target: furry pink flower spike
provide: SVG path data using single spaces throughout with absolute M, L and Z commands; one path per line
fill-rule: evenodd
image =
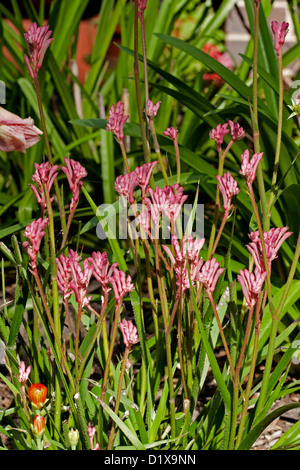
M 263 236 L 269 271 L 271 268 L 271 262 L 277 258 L 277 254 L 283 242 L 293 233 L 288 231 L 288 227 L 279 227 L 277 228 L 271 228 L 268 232 L 264 232 Z M 260 231 L 250 232 L 249 236 L 252 242 L 247 245 L 246 246 L 253 258 L 255 265 L 259 267 L 263 271 L 265 270 L 265 266 L 262 246 L 259 234 Z
M 255 153 L 252 157 L 250 161 L 249 159 L 250 155 L 248 149 L 246 149 L 244 153 L 241 156 L 242 163 L 240 172 L 239 173 L 243 175 L 245 179 L 247 185 L 252 184 L 255 178 L 256 174 L 257 168 L 263 156 L 263 152 L 257 153 Z
M 31 261 L 31 266 L 32 270 L 36 270 L 37 266 L 37 255 L 39 251 L 41 242 L 45 234 L 44 230 L 48 223 L 48 218 L 40 219 L 35 220 L 25 228 L 23 235 L 30 240 L 28 241 L 24 241 L 23 246 Z
M 147 6 L 147 0 L 138 0 L 138 15 L 140 19 L 141 20 L 142 20 L 144 16 L 144 12 Z M 133 4 L 135 5 L 135 0 L 133 0 Z
M 29 184 L 36 197 L 38 203 L 41 207 L 42 211 L 46 206 L 46 200 L 44 192 L 44 188 L 46 188 L 50 195 L 50 191 L 54 181 L 58 174 L 58 170 L 59 166 L 57 165 L 52 165 L 48 162 L 39 164 L 35 163 L 35 172 L 32 177 L 32 180 L 37 183 L 38 187 L 37 189 L 33 184 Z M 49 199 L 52 203 L 53 198 Z
M 153 118 L 155 117 L 157 113 L 161 103 L 161 101 L 158 101 L 154 106 L 154 104 L 151 99 L 147 99 L 146 106 L 146 107 L 145 111 L 147 116 Z
M 171 128 L 167 128 L 164 132 L 163 130 L 163 135 L 164 135 L 174 140 L 178 139 L 177 138 L 178 132 L 178 130 L 173 127 L 169 127 Z
M 24 37 L 27 44 L 29 53 L 29 58 L 25 54 L 24 58 L 32 80 L 38 72 L 42 65 L 46 50 L 50 45 L 53 40 L 51 37 L 52 32 L 47 24 L 39 28 L 36 23 L 32 23 L 27 33 L 24 34 Z
M 110 282 L 113 288 L 115 298 L 118 304 L 122 303 L 124 296 L 128 293 L 134 290 L 134 286 L 131 280 L 131 276 L 126 274 L 122 271 L 116 268 L 114 268 L 113 273 L 110 278 Z
M 108 286 L 110 278 L 113 273 L 113 270 L 118 266 L 117 262 L 110 265 L 107 257 L 107 253 L 105 252 L 102 253 L 98 251 L 99 252 L 93 252 L 91 258 L 89 258 L 90 262 L 94 268 L 93 275 L 98 282 L 100 283 L 104 293 L 107 293 L 111 290 Z
M 213 293 L 215 289 L 218 280 L 224 270 L 224 268 L 219 268 L 219 261 L 218 263 L 214 257 L 213 259 L 206 261 L 203 266 L 201 270 L 197 276 L 197 280 L 203 284 L 205 288 L 209 293 Z
M 143 196 L 144 198 L 148 191 L 149 182 L 154 168 L 158 163 L 158 161 L 153 161 L 155 162 L 146 163 L 139 167 L 135 168 L 134 172 L 136 176 L 136 180 L 142 191 L 142 198 Z
M 128 115 L 124 115 L 124 105 L 121 101 L 117 101 L 116 108 L 113 104 L 110 108 L 109 112 L 109 116 L 106 128 L 106 131 L 111 131 L 116 137 L 117 142 L 120 143 L 123 141 L 124 137 L 124 131 L 123 131 L 125 123 L 128 119 L 129 117 Z
M 68 180 L 69 186 L 71 191 L 73 195 L 70 207 L 71 212 L 75 208 L 79 200 L 80 191 L 83 185 L 82 179 L 87 176 L 87 172 L 85 168 L 78 162 L 72 159 L 64 157 L 64 161 L 67 167 L 62 166 L 61 169 L 65 174 Z
M 231 207 L 231 201 L 234 196 L 238 194 L 240 190 L 239 189 L 236 181 L 232 176 L 230 172 L 225 173 L 222 177 L 218 175 L 216 177 L 219 183 L 219 188 L 222 194 L 223 198 L 223 206 L 225 211 L 229 211 Z
M 282 46 L 284 45 L 286 34 L 287 36 L 288 31 L 289 23 L 288 23 L 284 21 L 281 25 L 276 21 L 272 21 L 271 23 L 271 27 L 274 37 L 274 46 L 277 53 L 278 55 L 282 50 Z
M 247 269 L 241 270 L 238 272 L 240 273 L 237 277 L 238 281 L 241 286 L 243 294 L 245 298 L 247 306 L 251 307 L 255 305 L 257 301 L 267 274 L 266 271 L 261 271 L 260 267 L 256 267 L 254 272 L 250 273 Z
M 230 127 L 230 128 L 232 139 L 234 142 L 244 137 L 245 136 L 245 132 L 243 128 L 238 124 L 240 123 L 233 123 L 233 121 L 229 120 L 228 123 Z
M 34 125 L 34 120 L 30 117 L 23 119 L 16 115 L 0 107 L 0 150 L 4 152 L 17 151 L 25 153 L 27 148 L 31 147 L 39 141 L 43 132 Z
M 228 123 L 226 123 L 222 125 L 220 124 L 218 124 L 216 128 L 211 130 L 210 134 L 209 132 L 209 137 L 214 140 L 218 146 L 222 145 L 225 135 L 229 133 L 230 131 L 228 128 Z
M 137 328 L 135 327 L 131 321 L 126 321 L 128 320 L 124 319 L 119 324 L 120 329 L 122 333 L 124 343 L 126 348 L 129 349 L 135 344 L 139 342 L 139 337 L 137 332 Z
M 125 175 L 120 175 L 116 178 L 114 187 L 117 193 L 121 196 L 125 197 L 130 204 L 134 204 L 134 195 L 133 195 L 135 187 L 137 184 L 137 176 L 134 170 L 133 172 L 124 174 Z

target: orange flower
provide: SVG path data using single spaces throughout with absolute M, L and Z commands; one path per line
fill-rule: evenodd
M 35 436 L 41 436 L 44 434 L 45 430 L 45 419 L 44 417 L 40 415 L 36 415 L 33 422 L 32 429 Z
M 36 384 L 32 384 L 29 389 L 28 392 L 29 399 L 31 403 L 34 408 L 38 409 L 42 408 L 46 400 L 48 391 L 48 388 L 42 384 L 38 383 Z

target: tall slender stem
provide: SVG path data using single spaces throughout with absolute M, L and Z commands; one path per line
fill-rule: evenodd
M 258 119 L 258 58 L 259 36 L 259 6 L 260 2 L 254 1 L 254 27 L 253 50 L 253 111 L 252 120 L 254 144 L 254 152 L 259 154 L 260 150 Z M 262 165 L 260 161 L 257 170 L 257 177 L 259 193 L 262 207 L 263 221 L 263 225 L 267 230 L 267 203 L 263 176 Z

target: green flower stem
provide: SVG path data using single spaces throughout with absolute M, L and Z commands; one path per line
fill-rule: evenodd
M 34 85 L 36 93 L 41 123 L 46 151 L 47 156 L 50 163 L 52 165 L 54 164 L 48 134 L 46 124 L 43 107 L 39 83 L 38 74 L 36 73 L 34 77 Z M 56 195 L 61 216 L 62 228 L 64 229 L 65 220 L 61 196 L 57 179 L 55 179 L 54 184 Z
M 253 50 L 253 107 L 252 124 L 253 128 L 254 148 L 255 153 L 259 153 L 260 149 L 258 121 L 258 58 L 259 36 L 259 2 L 254 2 L 254 27 Z M 259 193 L 262 207 L 263 220 L 263 224 L 266 230 L 267 228 L 267 203 L 263 176 L 262 165 L 260 161 L 257 170 L 257 177 Z
M 144 251 L 146 267 L 147 284 L 148 288 L 149 299 L 151 304 L 154 326 L 156 342 L 158 342 L 159 338 L 158 316 L 157 305 L 154 294 L 152 279 L 151 274 L 151 267 L 149 253 L 149 245 L 145 239 L 146 238 L 142 238 L 142 240 Z
M 117 302 L 116 307 L 114 320 L 113 327 L 110 339 L 108 355 L 107 358 L 104 373 L 102 384 L 101 399 L 103 401 L 105 401 L 105 397 L 108 384 L 108 380 L 110 369 L 110 365 L 112 357 L 115 340 L 117 332 L 117 328 L 119 323 L 120 316 L 122 309 L 123 304 L 122 301 L 121 302 Z
M 106 291 L 104 295 L 104 300 L 102 305 L 100 314 L 97 323 L 95 331 L 91 340 L 88 346 L 85 354 L 83 358 L 82 359 L 78 372 L 78 376 L 79 380 L 80 380 L 83 374 L 85 365 L 89 357 L 91 351 L 94 346 L 95 342 L 100 335 L 102 326 L 106 316 L 106 312 L 108 301 L 108 294 Z
M 273 172 L 271 184 L 271 192 L 269 200 L 267 217 L 268 223 L 268 227 L 270 226 L 270 222 L 272 207 L 275 198 L 276 192 L 276 186 L 277 178 L 279 167 L 280 154 L 281 148 L 282 128 L 283 110 L 283 95 L 284 91 L 283 76 L 282 53 L 282 47 L 278 54 L 279 83 L 279 93 L 278 116 L 277 141 L 276 146 L 276 150 L 274 162 Z
M 225 209 L 224 213 L 220 228 L 219 228 L 217 236 L 214 242 L 214 244 L 211 250 L 211 252 L 209 258 L 211 258 L 214 254 L 216 250 L 224 228 L 229 215 L 229 209 Z
M 180 153 L 177 139 L 174 139 L 174 145 L 176 158 L 177 172 L 177 177 L 176 181 L 178 185 L 180 182 L 181 169 L 180 158 Z
M 161 304 L 162 315 L 164 324 L 165 334 L 166 353 L 167 361 L 168 378 L 169 382 L 169 397 L 171 420 L 171 435 L 174 439 L 176 435 L 175 408 L 175 400 L 173 394 L 174 390 L 173 383 L 172 358 L 171 345 L 171 335 L 168 330 L 169 317 L 169 313 L 168 304 L 166 296 L 166 288 L 161 271 L 160 262 L 158 240 L 159 242 L 159 224 L 156 224 L 155 229 L 154 245 L 155 259 L 156 272 L 157 276 L 158 287 Z
M 126 170 L 127 173 L 130 173 L 130 169 L 129 165 L 126 151 L 125 146 L 123 140 L 122 140 L 119 142 L 120 146 L 122 155 Z
M 118 415 L 121 396 L 123 383 L 124 373 L 125 375 L 126 364 L 130 350 L 130 348 L 126 347 L 125 350 L 121 368 L 120 373 L 118 386 L 117 391 L 115 407 L 114 411 L 116 415 Z M 107 449 L 107 450 L 111 450 L 113 446 L 115 436 L 116 428 L 115 422 L 113 422 L 111 431 L 108 442 Z
M 161 169 L 164 179 L 168 187 L 170 184 L 169 179 L 164 166 L 162 159 L 160 148 L 157 137 L 155 126 L 153 118 L 150 117 L 149 119 L 149 123 L 153 139 L 154 147 Z
M 231 436 L 229 445 L 229 449 L 234 449 L 234 444 L 236 432 L 238 411 L 239 385 L 240 387 L 240 372 L 243 360 L 244 360 L 245 352 L 251 328 L 252 318 L 253 317 L 254 305 L 249 310 L 248 316 L 243 342 L 238 361 L 236 367 L 234 379 L 233 384 L 234 389 L 233 394 L 233 405 L 232 409 L 233 411 L 232 415 L 231 432 Z
M 187 383 L 185 375 L 185 365 L 183 355 L 183 339 L 184 339 L 182 326 L 183 306 L 183 297 L 182 292 L 180 292 L 179 297 L 179 309 L 177 313 L 178 321 L 178 330 L 177 334 L 178 340 L 178 356 L 179 358 L 181 375 L 185 398 L 190 400 L 190 394 L 187 385 Z
M 37 270 L 33 270 L 33 274 L 41 299 L 45 311 L 55 339 L 55 345 L 59 347 L 60 352 L 60 356 L 63 362 L 65 370 L 67 374 L 74 392 L 75 394 L 75 386 L 74 381 L 64 354 L 61 346 L 61 342 L 55 327 L 54 321 L 51 314 L 43 288 Z
M 267 389 L 274 356 L 276 338 L 281 314 L 287 298 L 294 276 L 298 264 L 300 253 L 300 231 L 299 233 L 296 248 L 290 271 L 286 282 L 284 290 L 275 313 L 273 316 L 270 308 L 272 318 L 272 322 L 269 342 L 267 355 L 265 363 L 265 368 L 263 376 L 262 384 L 258 401 L 255 414 L 255 420 L 261 411 L 264 405 L 267 394 Z
M 49 192 L 48 187 L 44 187 L 49 223 L 49 232 L 50 254 L 50 266 L 52 290 L 53 315 L 55 330 L 57 334 L 57 338 L 55 341 L 55 347 L 59 359 L 61 362 L 61 328 L 60 319 L 59 298 L 57 280 L 57 269 L 55 245 L 55 240 L 54 221 L 52 205 Z M 55 419 L 56 429 L 59 430 L 61 425 L 61 406 L 62 402 L 61 393 L 61 384 L 57 374 L 55 374 Z M 57 344 L 57 339 L 60 344 Z
M 139 69 L 138 44 L 138 20 L 139 22 L 138 15 L 138 2 L 135 2 L 134 13 L 134 73 L 136 94 L 138 115 L 139 119 L 140 128 L 142 144 L 144 153 L 145 161 L 150 163 L 151 159 L 149 143 L 147 140 L 146 129 L 144 123 L 143 114 L 143 110 L 141 94 L 140 76 Z
M 219 213 L 220 199 L 220 191 L 217 185 L 215 204 L 215 208 L 214 217 L 211 230 L 207 254 L 207 261 L 211 257 L 216 233 Z M 221 146 L 219 147 L 218 152 L 219 156 L 218 175 L 222 177 L 224 168 L 224 164 L 225 158 L 233 143 L 232 139 L 227 146 L 223 153 L 222 154 Z
M 245 394 L 238 432 L 236 441 L 235 448 L 238 448 L 241 442 L 243 434 L 245 422 L 246 420 L 249 402 L 255 370 L 258 351 L 258 347 L 260 328 L 261 324 L 260 311 L 261 309 L 263 312 L 263 308 L 260 308 L 260 300 L 256 303 L 255 324 L 255 331 L 254 342 L 251 357 L 251 361 L 249 374 Z M 266 300 L 266 290 L 264 297 Z
M 223 329 L 217 310 L 215 302 L 213 296 L 211 292 L 207 290 L 207 294 L 210 302 L 212 306 L 213 310 L 217 323 L 222 340 L 223 344 L 227 357 L 231 371 L 232 376 L 234 377 L 235 375 L 235 369 L 231 356 L 227 342 L 224 333 Z

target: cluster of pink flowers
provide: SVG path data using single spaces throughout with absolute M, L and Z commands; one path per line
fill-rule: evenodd
M 36 197 L 37 201 L 41 208 L 42 213 L 46 207 L 45 190 L 49 194 L 54 181 L 58 174 L 58 170 L 59 166 L 57 165 L 52 165 L 48 162 L 44 163 L 40 164 L 35 163 L 35 172 L 32 177 L 32 180 L 37 183 L 37 189 L 32 183 L 30 186 Z M 50 198 L 50 202 L 52 202 L 53 198 Z
M 182 239 L 182 244 L 181 248 L 177 237 L 173 235 L 171 238 L 172 246 L 172 250 L 167 246 L 163 244 L 163 249 L 168 255 L 176 275 L 176 282 L 178 291 L 183 293 L 190 288 L 190 277 L 193 285 L 198 279 L 199 273 L 203 263 L 203 259 L 198 257 L 206 239 L 199 239 L 184 235 Z
M 162 188 L 156 186 L 155 189 L 150 188 L 148 189 L 149 195 L 144 201 L 146 206 L 148 206 L 149 214 L 150 218 L 154 223 L 155 226 L 158 226 L 160 219 L 162 215 L 166 216 L 170 221 L 175 221 L 179 215 L 183 205 L 186 200 L 188 196 L 183 194 L 184 188 L 179 185 L 179 184 L 175 184 L 170 186 L 166 186 Z
M 52 32 L 47 25 L 40 27 L 39 28 L 35 22 L 30 27 L 27 33 L 23 34 L 28 47 L 29 54 L 29 58 L 25 54 L 24 59 L 31 77 L 33 79 L 38 72 L 42 65 L 45 54 L 47 49 L 50 45 L 53 40 L 51 37 Z
M 119 323 L 119 327 L 121 331 L 123 337 L 123 341 L 125 345 L 126 348 L 129 349 L 135 344 L 139 342 L 139 338 L 138 334 L 137 329 L 131 321 L 127 321 L 125 318 Z
M 231 203 L 233 197 L 238 194 L 240 190 L 239 189 L 236 181 L 232 176 L 230 172 L 225 173 L 222 177 L 218 175 L 216 177 L 219 183 L 219 188 L 222 194 L 223 200 L 223 204 L 224 210 L 229 212 L 231 208 L 232 204 Z
M 129 117 L 128 115 L 124 115 L 124 103 L 118 101 L 116 105 L 111 105 L 109 112 L 109 116 L 106 128 L 106 130 L 112 132 L 115 136 L 118 143 L 122 142 L 124 138 L 124 126 Z
M 57 278 L 58 286 L 63 295 L 66 302 L 73 292 L 77 303 L 83 306 L 89 305 L 92 296 L 87 296 L 88 289 L 92 276 L 99 282 L 105 295 L 111 290 L 109 284 L 112 286 L 117 303 L 122 303 L 124 296 L 133 290 L 134 286 L 131 281 L 131 277 L 118 269 L 116 262 L 110 265 L 106 253 L 97 252 L 93 252 L 92 256 L 84 259 L 81 268 L 80 261 L 80 257 L 77 252 L 70 249 L 68 256 L 61 254 L 57 258 Z
M 67 177 L 70 189 L 72 193 L 72 199 L 70 205 L 70 211 L 73 212 L 78 204 L 80 192 L 83 184 L 82 179 L 87 176 L 87 172 L 85 168 L 78 162 L 72 159 L 68 158 L 64 158 L 64 163 L 65 161 L 66 167 L 62 166 L 61 169 Z
M 45 229 L 48 223 L 49 219 L 47 218 L 40 218 L 35 220 L 28 225 L 25 229 L 23 235 L 30 241 L 24 241 L 23 246 L 30 259 L 30 265 L 32 270 L 35 271 L 37 268 L 37 256 L 40 249 L 41 242 L 45 234 Z
M 245 132 L 243 128 L 241 127 L 239 123 L 234 123 L 234 122 L 230 120 L 226 123 L 222 124 L 218 124 L 215 129 L 212 129 L 209 134 L 209 137 L 215 141 L 218 148 L 223 144 L 224 138 L 230 131 L 231 134 L 231 138 L 232 142 L 234 142 L 244 137 L 245 136 Z M 229 125 L 229 130 L 228 128 Z
M 151 99 L 147 99 L 145 112 L 148 117 L 153 118 L 156 116 L 161 103 L 161 101 L 158 101 L 155 105 Z
M 272 21 L 271 23 L 271 27 L 274 37 L 274 47 L 278 55 L 282 50 L 282 46 L 284 45 L 286 34 L 287 36 L 288 31 L 289 23 L 288 23 L 284 21 L 281 25 L 276 21 Z
M 245 181 L 248 186 L 252 184 L 255 178 L 257 168 L 263 156 L 263 152 L 257 153 L 255 153 L 252 157 L 250 161 L 249 159 L 250 155 L 248 149 L 246 149 L 244 153 L 241 156 L 242 163 L 240 173 L 244 176 L 245 180 Z

